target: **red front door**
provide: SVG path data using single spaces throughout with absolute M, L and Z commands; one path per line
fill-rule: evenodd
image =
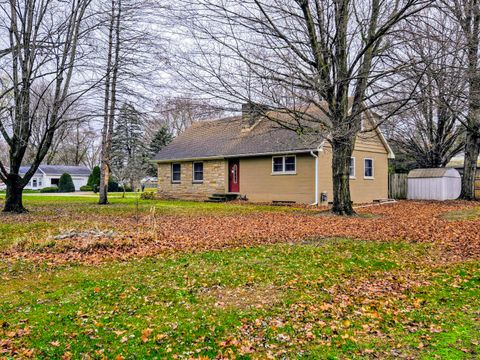
M 240 177 L 239 165 L 239 161 L 238 159 L 236 160 L 229 160 L 229 192 L 239 193 L 240 189 L 240 185 L 239 183 Z

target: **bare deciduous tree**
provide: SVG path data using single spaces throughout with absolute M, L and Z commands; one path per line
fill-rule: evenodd
M 451 19 L 457 23 L 462 32 L 463 40 L 460 44 L 464 47 L 466 53 L 467 63 L 464 69 L 468 92 L 466 99 L 468 109 L 463 123 L 466 133 L 466 137 L 464 151 L 465 155 L 461 197 L 468 200 L 473 200 L 475 197 L 475 191 L 474 187 L 477 168 L 477 161 L 480 151 L 480 71 L 479 64 L 480 56 L 479 52 L 480 42 L 480 4 L 478 0 L 450 0 L 441 2 L 446 13 L 450 15 Z
M 148 121 L 149 136 L 153 137 L 154 133 L 164 126 L 168 129 L 173 136 L 180 134 L 195 121 L 207 120 L 217 118 L 223 115 L 224 111 L 220 108 L 211 104 L 207 101 L 190 97 L 182 97 L 177 96 L 173 97 L 163 97 L 159 99 L 155 111 L 156 114 Z
M 320 135 L 332 146 L 333 194 L 333 212 L 342 215 L 353 215 L 349 184 L 349 164 L 356 137 L 361 130 L 362 114 L 380 104 L 369 100 L 378 95 L 370 91 L 372 84 L 382 79 L 393 70 L 383 67 L 382 56 L 386 48 L 395 46 L 394 37 L 388 37 L 400 22 L 430 5 L 431 0 L 405 0 L 392 2 L 383 0 L 327 0 L 299 0 L 295 1 L 269 0 L 224 1 L 220 0 L 201 0 L 196 2 L 180 1 L 181 9 L 188 9 L 188 16 L 183 15 L 182 19 L 191 19 L 189 36 L 193 39 L 192 51 L 181 57 L 179 73 L 199 91 L 231 101 L 265 104 L 289 115 L 290 121 L 281 124 L 298 132 L 315 132 L 320 128 L 325 129 Z M 271 119 L 280 123 L 280 119 Z
M 432 7 L 424 16 L 414 16 L 408 24 L 402 27 L 402 32 L 398 35 L 404 39 L 403 46 L 393 50 L 392 59 L 401 66 L 397 74 L 393 75 L 388 83 L 392 100 L 410 98 L 403 109 L 388 122 L 392 125 L 388 139 L 394 144 L 396 149 L 408 158 L 414 158 L 418 167 L 444 167 L 463 147 L 463 129 L 461 123 L 466 107 L 462 97 L 465 92 L 465 80 L 463 75 L 464 49 L 459 45 L 462 41 L 461 31 L 446 16 L 444 12 Z M 448 22 L 451 26 L 443 26 Z
M 162 5 L 155 1 L 135 0 L 112 0 L 108 8 L 102 10 L 105 15 L 102 22 L 106 24 L 106 35 L 100 36 L 100 40 L 106 43 L 105 50 L 106 55 L 105 64 L 101 67 L 104 71 L 103 97 L 104 101 L 102 108 L 103 118 L 101 153 L 101 176 L 99 204 L 108 204 L 108 181 L 111 170 L 112 139 L 115 120 L 119 109 L 117 103 L 127 101 L 134 101 L 139 108 L 145 108 L 152 99 L 146 94 L 153 91 L 157 85 L 159 70 L 164 61 L 162 38 L 155 32 L 151 22 L 157 22 L 158 14 Z
M 104 109 L 104 119 L 102 132 L 101 155 L 101 170 L 99 194 L 99 204 L 103 205 L 108 203 L 108 184 L 110 173 L 110 166 L 112 141 L 114 126 L 114 122 L 116 107 L 116 91 L 120 59 L 121 40 L 120 36 L 122 13 L 122 4 L 121 0 L 112 0 L 108 32 L 108 49 L 105 82 Z
M 23 2 L 11 1 L 0 3 L 0 13 L 3 20 L 0 24 L 0 37 L 2 44 L 7 46 L 0 56 L 1 67 L 0 112 L 0 131 L 9 149 L 9 158 L 8 165 L 0 161 L 0 178 L 7 186 L 7 192 L 4 211 L 11 212 L 25 212 L 22 197 L 23 190 L 47 154 L 51 146 L 56 132 L 67 120 L 64 115 L 68 108 L 67 104 L 73 104 L 86 90 L 82 88 L 72 91 L 72 80 L 74 71 L 82 55 L 81 40 L 89 31 L 84 25 L 87 10 L 91 0 L 75 0 L 59 2 L 27 0 Z M 44 127 L 30 168 L 23 177 L 18 173 L 31 139 L 35 120 L 40 107 L 44 109 L 41 115 Z
M 73 123 L 66 132 L 63 140 L 56 149 L 56 153 L 51 160 L 51 164 L 74 165 L 78 166 L 83 165 L 93 168 L 98 163 L 95 163 L 92 167 L 87 156 L 95 150 L 97 137 L 97 131 L 92 128 L 88 123 L 78 121 Z

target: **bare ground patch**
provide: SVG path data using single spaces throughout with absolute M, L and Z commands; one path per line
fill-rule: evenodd
M 202 298 L 213 300 L 216 307 L 223 308 L 235 308 L 240 309 L 253 308 L 266 308 L 279 302 L 281 298 L 281 289 L 271 286 L 257 286 L 245 286 L 233 288 L 219 287 L 206 289 L 200 293 Z

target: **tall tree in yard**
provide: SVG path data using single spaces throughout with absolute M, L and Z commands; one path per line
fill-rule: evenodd
M 101 153 L 101 179 L 99 204 L 108 204 L 108 181 L 111 172 L 112 150 L 112 139 L 114 131 L 115 120 L 118 115 L 118 103 L 131 101 L 133 98 L 137 104 L 143 102 L 142 109 L 149 101 L 149 97 L 144 95 L 146 88 L 150 94 L 156 86 L 157 77 L 163 58 L 162 40 L 160 36 L 154 36 L 152 22 L 157 23 L 157 17 L 160 10 L 159 2 L 147 0 L 112 0 L 108 4 L 104 21 L 104 28 L 105 34 L 100 36 L 99 42 L 104 43 L 105 65 L 100 67 L 104 70 L 103 102 L 102 109 L 103 119 Z
M 467 105 L 467 115 L 463 123 L 466 132 L 464 167 L 462 181 L 462 190 L 461 197 L 467 200 L 471 200 L 475 199 L 475 191 L 474 187 L 477 168 L 477 161 L 480 151 L 480 63 L 480 2 L 477 0 L 450 0 L 448 1 L 442 1 L 442 7 L 447 14 L 458 24 L 463 36 L 463 41 L 457 46 L 462 46 L 466 53 L 467 63 L 465 67 L 465 78 L 467 82 L 468 93 L 466 101 Z
M 459 153 L 464 148 L 464 128 L 461 123 L 463 120 L 462 115 L 467 107 L 462 97 L 465 93 L 466 84 L 463 69 L 465 57 L 463 47 L 458 45 L 462 42 L 463 36 L 458 26 L 450 21 L 445 13 L 435 8 L 428 10 L 428 16 L 414 16 L 409 23 L 402 27 L 399 36 L 405 40 L 402 47 L 394 49 L 391 58 L 402 67 L 389 81 L 384 83 L 390 89 L 392 101 L 399 98 L 410 98 L 403 109 L 385 124 L 390 141 L 398 153 L 409 159 L 414 159 L 414 167 L 433 168 L 446 166 L 453 156 Z M 451 26 L 443 26 L 448 21 Z M 412 27 L 413 22 L 416 26 Z
M 101 152 L 101 173 L 99 194 L 100 192 L 99 204 L 104 205 L 108 203 L 108 184 L 110 175 L 112 139 L 113 135 L 117 96 L 117 85 L 120 57 L 120 49 L 121 45 L 120 36 L 122 12 L 122 4 L 121 0 L 112 0 L 111 5 L 108 32 L 108 47 L 105 82 L 104 107 Z
M 13 0 L 0 3 L 0 30 L 1 46 L 7 46 L 0 53 L 0 132 L 8 147 L 8 165 L 0 160 L 0 178 L 7 186 L 7 191 L 4 212 L 25 212 L 22 197 L 23 190 L 37 170 L 40 164 L 48 154 L 57 130 L 69 120 L 65 115 L 71 105 L 90 89 L 80 85 L 74 88 L 72 85 L 74 72 L 84 55 L 83 40 L 90 31 L 85 25 L 86 13 L 91 0 L 71 0 L 60 2 L 27 0 L 19 2 Z M 31 142 L 37 116 L 41 116 L 42 127 L 38 136 L 40 140 L 33 153 L 30 167 L 23 177 L 19 174 L 20 167 Z
M 373 83 L 383 80 L 393 69 L 386 69 L 382 56 L 386 49 L 396 45 L 395 37 L 391 36 L 399 23 L 430 5 L 431 0 L 403 0 L 394 2 L 383 0 L 298 0 L 294 1 L 270 0 L 223 1 L 210 0 L 190 1 L 180 1 L 182 20 L 188 28 L 188 34 L 195 39 L 191 52 L 184 54 L 180 52 L 178 73 L 199 91 L 228 100 L 240 103 L 263 103 L 288 114 L 294 120 L 286 123 L 274 118 L 270 119 L 299 133 L 312 132 L 319 128 L 323 129 L 323 138 L 331 144 L 333 156 L 332 166 L 333 180 L 333 212 L 342 215 L 353 215 L 349 183 L 349 165 L 357 134 L 361 131 L 362 115 L 379 104 L 370 100 L 379 96 L 371 91 Z M 320 110 L 321 116 L 304 110 L 313 107 Z M 266 107 L 259 107 L 257 113 Z
M 141 119 L 141 115 L 131 104 L 125 103 L 120 110 L 119 114 L 116 121 L 115 128 L 112 139 L 112 147 L 111 164 L 112 172 L 125 188 L 126 182 L 130 185 L 132 189 L 137 185 L 146 172 L 146 168 L 144 160 L 147 152 L 147 148 L 143 143 L 144 133 L 142 129 Z

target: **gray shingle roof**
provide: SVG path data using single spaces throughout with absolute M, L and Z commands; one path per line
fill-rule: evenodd
M 275 122 L 265 119 L 259 120 L 251 130 L 241 131 L 245 121 L 240 117 L 233 117 L 224 119 L 211 121 L 202 121 L 195 123 L 188 128 L 155 156 L 154 160 L 159 161 L 196 159 L 206 158 L 243 156 L 289 152 L 309 151 L 317 148 L 321 145 L 323 138 L 320 134 L 300 135 L 291 130 L 281 127 Z
M 41 175 L 43 171 L 47 175 L 61 175 L 67 173 L 73 176 L 90 176 L 91 171 L 88 167 L 82 166 L 74 166 L 52 165 L 40 165 L 38 171 L 37 169 L 36 175 Z M 31 166 L 22 166 L 20 169 L 20 174 L 25 174 Z

